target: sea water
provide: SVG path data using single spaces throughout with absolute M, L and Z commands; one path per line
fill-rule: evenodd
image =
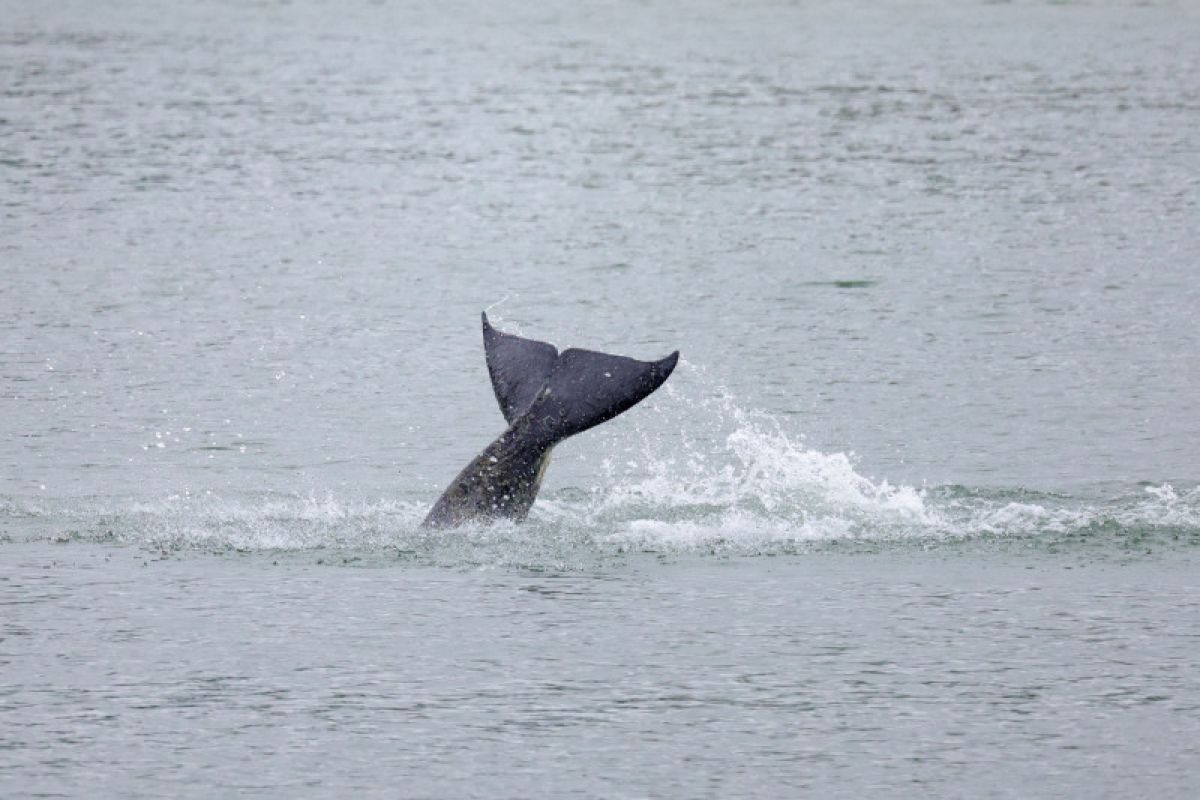
M 755 797 L 1192 797 L 1200 774 L 1200 325 L 1200 50 L 1200 12 L 1187 2 L 440 3 L 0 2 L 0 796 Z M 681 349 L 682 362 L 663 389 L 625 415 L 559 446 L 529 521 L 432 532 L 417 526 L 438 493 L 504 427 L 483 366 L 479 310 L 503 331 L 649 359 Z

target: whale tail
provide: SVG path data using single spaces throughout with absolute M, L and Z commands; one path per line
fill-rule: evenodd
M 619 415 L 655 391 L 672 373 L 679 356 L 678 350 L 660 360 L 647 362 L 621 356 L 574 348 L 559 353 L 553 345 L 501 332 L 492 327 L 484 312 L 482 319 L 485 354 L 496 398 L 509 425 L 525 418 L 555 441 L 574 435 Z
M 496 398 L 509 427 L 457 475 L 427 514 L 423 527 L 447 527 L 478 519 L 508 518 L 518 520 L 525 519 L 536 497 L 552 448 L 561 440 L 595 426 L 622 413 L 656 390 L 672 372 L 679 358 L 677 351 L 661 360 L 649 362 L 587 350 L 569 349 L 560 354 L 553 345 L 504 333 L 491 327 L 484 313 L 482 323 L 486 360 Z

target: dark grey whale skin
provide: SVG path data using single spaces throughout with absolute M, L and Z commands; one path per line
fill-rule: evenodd
M 428 513 L 422 525 L 428 528 L 446 528 L 473 522 L 500 519 L 525 520 L 537 494 L 553 447 L 561 441 L 619 415 L 652 393 L 668 378 L 678 361 L 678 350 L 658 361 L 646 362 L 625 357 L 572 348 L 560 353 L 550 344 L 501 332 L 490 325 L 484 313 L 482 319 L 485 353 L 495 395 L 509 427 L 457 475 Z

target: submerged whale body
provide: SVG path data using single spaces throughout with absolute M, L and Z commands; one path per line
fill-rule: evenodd
M 491 326 L 484 312 L 482 319 L 485 356 L 495 395 L 509 428 L 458 474 L 429 512 L 422 526 L 449 527 L 473 521 L 505 518 L 523 521 L 535 500 L 552 448 L 561 441 L 619 415 L 655 391 L 673 371 L 679 355 L 677 351 L 658 361 L 644 362 L 630 358 L 574 348 L 559 353 L 553 345 L 501 332 Z

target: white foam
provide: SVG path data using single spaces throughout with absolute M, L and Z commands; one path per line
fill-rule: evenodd
M 817 451 L 769 415 L 745 410 L 726 392 L 695 399 L 667 386 L 664 404 L 650 403 L 640 418 L 651 422 L 619 434 L 599 432 L 598 448 L 610 452 L 593 487 L 546 492 L 535 505 L 529 525 L 487 524 L 449 531 L 423 531 L 418 528 L 432 498 L 402 500 L 319 493 L 305 495 L 182 493 L 154 500 L 107 497 L 71 500 L 37 497 L 0 499 L 0 516 L 38 521 L 35 536 L 49 529 L 85 537 L 105 537 L 154 547 L 250 550 L 396 550 L 438 554 L 439 561 L 556 563 L 568 553 L 608 553 L 639 549 L 677 551 L 755 553 L 786 550 L 803 544 L 845 540 L 926 540 L 1054 536 L 1110 528 L 1172 528 L 1195 537 L 1200 530 L 1200 486 L 1183 492 L 1166 483 L 1113 497 L 1079 499 L 1030 490 L 923 489 L 870 478 L 860 472 L 851 453 Z M 700 371 L 682 361 L 681 370 Z
M 669 450 L 651 435 L 639 436 L 637 449 L 621 459 L 607 459 L 603 464 L 607 476 L 600 487 L 587 492 L 588 501 L 557 497 L 538 503 L 549 519 L 599 528 L 608 540 L 640 545 L 705 546 L 734 542 L 756 547 L 771 542 L 821 541 L 836 538 L 935 535 L 948 523 L 928 505 L 924 490 L 865 477 L 856 468 L 852 453 L 824 453 L 807 446 L 800 436 L 790 434 L 770 415 L 746 411 L 725 391 L 697 402 L 667 391 L 668 402 L 681 407 L 666 412 L 687 420 L 670 438 L 677 446 Z M 696 369 L 683 362 L 684 369 Z

